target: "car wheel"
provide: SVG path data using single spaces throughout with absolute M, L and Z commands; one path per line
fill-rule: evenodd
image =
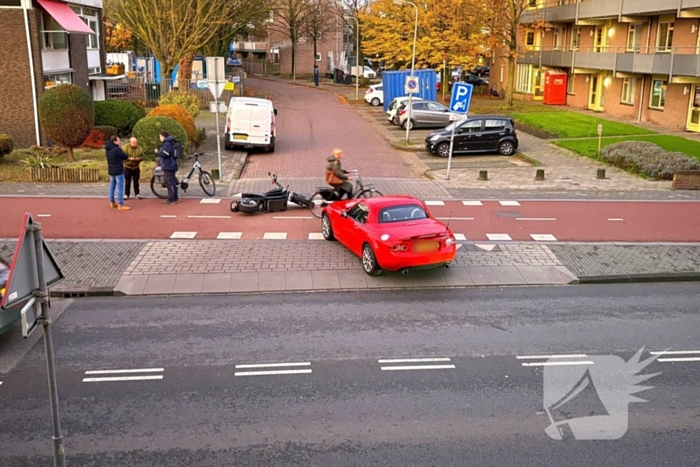
M 330 241 L 334 241 L 334 236 L 332 227 L 330 219 L 327 213 L 322 213 L 322 234 L 325 240 Z
M 380 103 L 379 99 L 375 97 L 371 101 L 371 105 L 377 107 Z
M 370 245 L 364 243 L 362 251 L 362 263 L 363 269 L 365 273 L 371 276 L 377 276 L 381 274 L 381 270 L 379 266 L 375 255 Z
M 405 129 L 407 129 L 407 125 L 410 129 L 413 129 L 414 125 L 415 125 L 413 121 L 411 120 L 405 120 L 402 126 Z
M 437 155 L 441 157 L 448 157 L 450 152 L 450 144 L 448 143 L 442 143 L 437 146 L 436 151 Z
M 498 150 L 501 155 L 508 156 L 512 155 L 514 152 L 514 144 L 510 141 L 504 141 L 499 144 L 498 149 Z

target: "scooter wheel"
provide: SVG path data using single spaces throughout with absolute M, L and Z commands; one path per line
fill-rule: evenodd
M 260 201 L 256 199 L 242 198 L 238 204 L 238 210 L 243 213 L 250 214 L 254 214 L 260 210 Z

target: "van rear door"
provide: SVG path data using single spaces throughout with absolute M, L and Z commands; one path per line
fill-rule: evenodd
M 232 141 L 238 141 L 249 142 L 251 138 L 251 127 L 252 111 L 253 107 L 249 105 L 243 105 L 237 104 L 234 108 L 231 117 L 231 128 L 230 132 Z
M 270 142 L 271 126 L 272 122 L 271 121 L 272 116 L 271 112 L 271 108 L 267 106 L 250 105 L 251 113 L 250 119 L 251 121 L 251 142 L 255 144 L 267 144 Z

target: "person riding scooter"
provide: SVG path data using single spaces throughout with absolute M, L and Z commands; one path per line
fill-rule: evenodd
M 335 188 L 339 194 L 339 199 L 343 199 L 346 194 L 348 199 L 352 199 L 353 187 L 349 180 L 353 179 L 348 175 L 349 171 L 343 170 L 340 160 L 343 156 L 343 151 L 337 148 L 333 150 L 333 153 L 327 159 L 328 163 L 326 167 L 326 179 L 327 183 Z

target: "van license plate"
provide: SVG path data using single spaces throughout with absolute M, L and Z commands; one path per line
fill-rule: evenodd
M 248 138 L 248 136 L 246 135 L 242 135 L 238 134 L 240 135 L 234 135 L 234 139 L 237 140 L 247 140 Z

